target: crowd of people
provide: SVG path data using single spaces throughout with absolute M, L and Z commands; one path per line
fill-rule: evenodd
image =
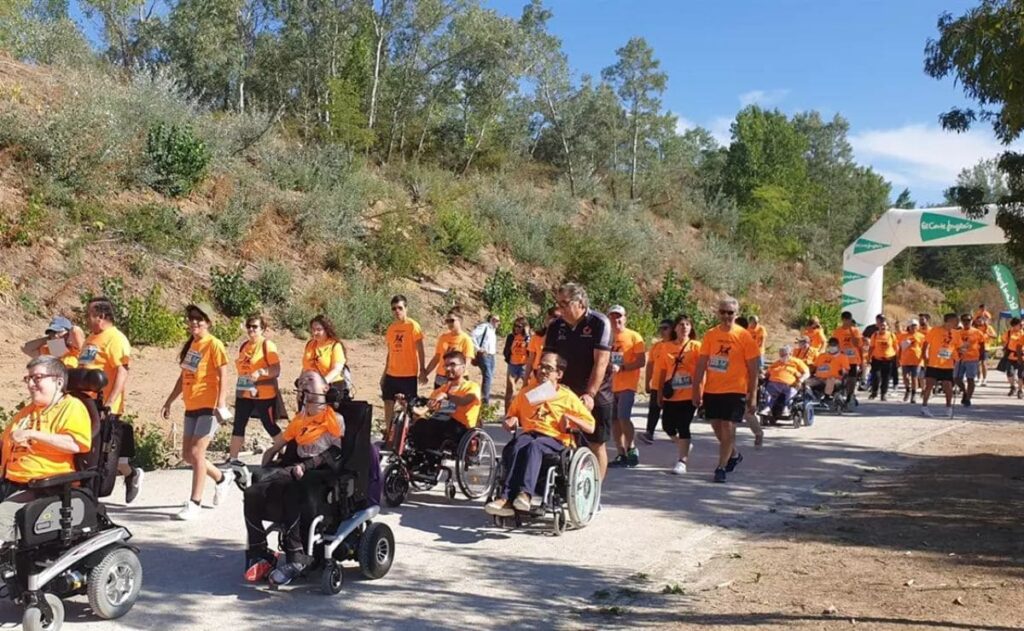
M 672 473 L 688 473 L 693 421 L 700 413 L 710 423 L 719 447 L 712 480 L 722 484 L 744 459 L 736 444 L 737 425 L 748 425 L 759 448 L 765 436 L 758 420 L 758 402 L 780 400 L 785 409 L 804 385 L 827 398 L 842 394 L 852 410 L 859 389 L 883 401 L 902 383 L 904 402 L 921 405 L 920 414 L 933 416 L 931 404 L 937 394 L 952 418 L 955 391 L 963 407 L 971 407 L 976 386 L 986 384 L 990 349 L 1001 347 L 999 370 L 1007 375 L 1011 396 L 1024 394 L 1024 328 L 1017 317 L 999 340 L 985 305 L 970 315 L 945 314 L 937 325 L 926 312 L 902 324 L 880 315 L 862 331 L 847 311 L 831 333 L 814 317 L 793 344 L 778 349 L 778 359 L 766 362 L 767 331 L 757 316 L 742 317 L 737 299 L 726 297 L 717 302 L 717 323 L 701 334 L 688 314 L 661 322 L 651 348 L 640 333 L 630 328 L 626 309 L 616 304 L 604 312 L 593 309 L 584 287 L 570 282 L 560 287 L 539 329 L 533 331 L 526 317 L 516 317 L 501 349 L 507 368 L 503 394 L 505 428 L 516 433 L 503 452 L 509 474 L 500 495 L 484 507 L 498 516 L 528 508 L 544 456 L 575 445 L 578 434 L 597 459 L 601 479 L 610 468 L 633 468 L 641 463 L 637 442 L 653 444 L 658 424 L 677 447 Z M 346 348 L 330 320 L 321 314 L 309 321 L 309 339 L 302 352 L 296 414 L 283 430 L 279 422 L 290 418 L 281 390 L 282 355 L 267 335 L 268 321 L 258 314 L 245 320 L 246 337 L 234 356 L 237 380 L 229 384 L 229 350 L 210 332 L 214 310 L 198 302 L 184 309 L 188 337 L 178 354 L 178 375 L 161 409 L 166 420 L 179 397 L 184 403 L 182 457 L 192 470 L 188 499 L 174 517 L 185 521 L 199 514 L 207 478 L 214 484 L 213 505 L 219 505 L 244 470 L 243 489 L 261 483 L 239 461 L 249 420 L 257 418 L 273 442 L 263 464 L 293 441 L 305 459 L 288 470 L 296 480 L 344 436 L 344 421 L 325 404 L 331 393 L 344 399 L 353 389 Z M 22 350 L 32 357 L 25 378 L 30 400 L 3 433 L 3 501 L 0 505 L 0 541 L 12 535 L 13 511 L 31 495 L 26 483 L 38 477 L 73 470 L 73 455 L 89 449 L 85 409 L 65 393 L 70 368 L 98 369 L 107 377 L 102 397 L 124 445 L 117 471 L 124 476 L 125 502 L 132 503 L 142 487 L 144 471 L 133 464 L 133 426 L 123 421 L 133 351 L 127 337 L 116 327 L 112 302 L 103 297 L 89 300 L 84 313 L 88 334 L 62 315 L 52 319 L 43 337 L 27 342 Z M 480 412 L 491 396 L 502 320 L 493 314 L 467 332 L 461 310 L 448 310 L 431 355 L 427 356 L 423 328 L 409 315 L 407 298 L 398 294 L 391 299 L 393 318 L 384 335 L 386 354 L 379 385 L 387 420 L 392 418 L 397 406 L 416 400 L 421 385 L 432 384 L 425 415 L 412 426 L 411 439 L 429 449 L 479 424 Z M 227 462 L 214 464 L 206 453 L 220 424 L 230 424 L 232 431 Z M 262 557 L 266 531 L 247 520 L 255 567 Z M 649 395 L 645 430 L 634 432 L 633 413 L 639 392 Z M 283 568 L 282 581 L 301 570 L 302 558 Z M 300 534 L 292 532 L 286 544 L 301 556 Z M 470 379 L 469 365 L 479 368 L 480 384 Z M 265 495 L 245 509 L 257 515 Z

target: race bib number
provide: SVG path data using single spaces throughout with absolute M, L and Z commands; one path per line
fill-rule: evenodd
M 901 343 L 901 348 L 905 350 L 909 348 L 911 344 L 910 340 L 906 340 Z
M 941 348 L 937 354 L 940 359 L 947 360 L 952 359 L 952 353 L 950 349 L 946 348 Z
M 817 374 L 823 375 L 831 373 L 831 364 L 824 364 L 817 368 Z
M 255 383 L 250 377 L 246 376 L 239 376 L 237 380 L 236 387 L 236 391 L 249 393 L 248 392 L 255 388 Z
M 181 364 L 181 368 L 186 371 L 193 373 L 197 371 L 201 359 L 201 355 L 198 351 L 189 350 Z
M 852 358 L 856 356 L 856 351 L 852 348 L 848 348 L 843 351 L 846 356 Z
M 683 373 L 675 375 L 672 380 L 672 384 L 673 388 L 684 388 L 692 386 L 692 377 L 688 374 Z
M 90 363 L 96 360 L 98 353 L 98 347 L 90 345 L 82 349 L 79 359 L 80 363 Z
M 708 365 L 710 370 L 723 373 L 728 371 L 729 365 L 729 360 L 727 356 L 711 356 Z
M 623 353 L 619 352 L 611 352 L 611 364 L 617 366 L 621 367 L 624 362 L 624 358 Z
M 438 409 L 438 414 L 453 415 L 456 411 L 457 407 L 454 403 L 449 400 L 445 400 Z

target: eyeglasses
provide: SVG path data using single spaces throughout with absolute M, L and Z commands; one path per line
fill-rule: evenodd
M 186 321 L 191 322 L 198 323 L 207 321 L 205 317 L 199 314 L 191 313 L 186 316 Z
M 447 370 L 451 370 L 462 366 L 465 365 L 461 363 L 451 362 L 452 363 L 446 363 L 445 365 L 445 369 Z
M 23 378 L 23 382 L 26 384 L 33 383 L 31 384 L 37 385 L 44 379 L 57 376 L 53 374 L 43 373 L 45 374 L 40 374 L 28 375 Z
M 558 369 L 557 365 L 541 364 L 537 366 L 537 371 L 541 373 L 547 373 L 559 370 Z
M 247 324 L 245 328 L 248 330 L 257 330 L 261 329 L 261 325 L 259 324 Z
M 733 310 L 719 310 L 719 314 L 722 315 L 735 315 L 735 311 Z
M 444 323 L 450 325 L 455 323 L 455 319 L 450 318 L 444 320 Z

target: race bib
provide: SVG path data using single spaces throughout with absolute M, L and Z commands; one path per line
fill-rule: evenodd
M 692 377 L 688 374 L 682 373 L 674 376 L 672 380 L 672 384 L 673 388 L 683 388 L 692 386 Z
M 64 339 L 60 338 L 47 340 L 47 347 L 50 355 L 56 357 L 62 357 L 69 351 Z
M 910 340 L 906 340 L 901 343 L 901 348 L 905 350 L 909 348 L 911 344 Z
M 856 354 L 855 349 L 851 348 L 847 348 L 842 352 L 848 357 L 852 358 L 856 356 Z
M 824 364 L 817 368 L 817 373 L 820 374 L 827 374 L 831 372 L 831 364 Z
M 952 359 L 952 352 L 947 348 L 941 348 L 937 354 L 940 359 L 947 360 Z
M 457 408 L 456 404 L 455 404 L 449 400 L 445 400 L 438 409 L 437 414 L 453 415 Z
M 90 363 L 96 360 L 98 353 L 98 347 L 90 345 L 82 349 L 79 359 L 80 363 Z
M 202 355 L 198 352 L 193 350 L 189 350 L 185 358 L 180 365 L 183 370 L 193 373 L 197 371 Z
M 255 386 L 254 381 L 248 376 L 239 376 L 237 380 L 236 386 L 236 390 L 240 392 L 245 392 L 247 393 L 252 390 Z
M 623 353 L 619 352 L 611 352 L 611 364 L 617 366 L 621 367 L 624 363 L 624 358 Z
M 729 358 L 726 356 L 721 356 L 718 355 L 710 357 L 708 365 L 710 370 L 723 373 L 728 371 L 729 365 Z

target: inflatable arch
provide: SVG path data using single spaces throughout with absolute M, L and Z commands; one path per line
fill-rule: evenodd
M 851 312 L 859 325 L 870 323 L 883 309 L 883 267 L 907 247 L 924 247 L 999 244 L 1007 242 L 1004 233 L 995 223 L 995 209 L 990 207 L 983 217 L 968 217 L 957 207 L 922 209 L 890 209 L 844 251 L 842 287 L 842 308 Z

